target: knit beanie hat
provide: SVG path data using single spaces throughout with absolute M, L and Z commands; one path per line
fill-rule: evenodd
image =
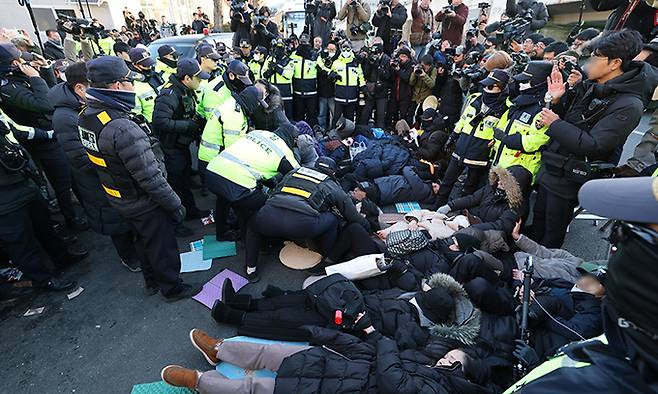
M 453 236 L 457 241 L 460 251 L 464 252 L 471 249 L 479 249 L 481 245 L 481 241 L 473 236 L 466 234 L 457 232 Z
M 355 125 L 352 121 L 341 116 L 338 120 L 336 126 L 336 132 L 341 139 L 345 139 L 349 137 L 353 136 L 355 129 Z
M 499 69 L 503 70 L 509 68 L 513 63 L 511 56 L 504 51 L 497 51 L 490 55 L 485 62 L 484 67 L 489 73 L 494 69 Z
M 433 288 L 428 291 L 421 291 L 415 294 L 415 298 L 424 315 L 434 323 L 439 324 L 448 321 L 455 310 L 455 301 L 446 289 L 441 287 Z
M 398 135 L 405 135 L 409 132 L 410 128 L 406 120 L 402 119 L 397 122 L 395 126 L 396 131 Z

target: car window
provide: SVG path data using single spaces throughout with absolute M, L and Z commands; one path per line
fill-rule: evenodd
M 194 46 L 190 43 L 176 43 L 174 44 L 168 44 L 173 46 L 180 55 L 180 57 L 186 58 L 190 58 L 195 56 L 194 51 Z M 165 44 L 152 44 L 148 46 L 148 49 L 154 59 L 158 59 L 158 48 Z

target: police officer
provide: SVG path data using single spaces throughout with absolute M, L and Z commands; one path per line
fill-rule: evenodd
M 334 119 L 337 120 L 342 116 L 355 122 L 355 111 L 359 96 L 359 91 L 365 87 L 365 82 L 361 66 L 356 60 L 350 43 L 346 41 L 341 44 L 341 52 L 337 59 L 333 62 L 331 71 L 329 77 L 335 81 L 335 112 Z
M 560 349 L 557 355 L 534 369 L 505 392 L 530 394 L 539 393 L 567 393 L 577 391 L 583 393 L 654 393 L 658 374 L 658 295 L 656 289 L 658 278 L 655 263 L 658 257 L 658 178 L 642 177 L 596 180 L 585 183 L 578 193 L 579 204 L 590 213 L 617 220 L 609 238 L 616 248 L 608 262 L 606 277 L 606 294 L 602 302 L 604 335 L 581 342 L 575 342 Z
M 21 52 L 11 43 L 0 44 L 0 75 L 7 79 L 7 83 L 0 88 L 2 95 L 0 105 L 6 115 L 18 125 L 52 131 L 52 114 L 54 109 L 47 96 L 49 88 L 46 82 L 40 75 L 38 71 L 20 58 Z M 71 174 L 64 152 L 51 132 L 42 134 L 24 133 L 17 135 L 21 144 L 25 147 L 32 157 L 42 168 L 54 189 L 60 211 L 65 219 L 67 227 L 77 230 L 85 230 L 89 228 L 87 221 L 82 217 L 77 216 L 71 199 Z
M 547 143 L 549 138 L 545 133 L 547 128 L 539 122 L 541 109 L 545 106 L 545 98 L 547 91 L 547 78 L 552 71 L 553 63 L 542 61 L 530 61 L 522 72 L 513 77 L 519 88 L 520 94 L 511 101 L 509 108 L 500 118 L 494 129 L 493 166 L 500 166 L 504 168 L 517 167 L 519 172 L 515 174 L 529 180 L 529 182 L 520 182 L 524 196 L 528 195 L 530 184 L 533 184 L 541 163 L 541 155 L 540 151 Z
M 180 268 L 179 252 L 173 228 L 175 223 L 181 223 L 185 216 L 185 208 L 165 179 L 163 162 L 153 147 L 158 145 L 147 126 L 142 128 L 130 119 L 130 114 L 135 104 L 133 81 L 139 79 L 139 75 L 130 71 L 120 58 L 108 56 L 102 56 L 87 62 L 87 76 L 92 86 L 86 91 L 88 105 L 81 115 L 79 123 L 80 138 L 97 173 L 107 198 L 131 226 L 137 235 L 141 247 L 137 251 L 142 253 L 142 269 L 147 295 L 153 295 L 159 291 L 169 301 L 190 297 L 198 292 L 201 288 L 183 284 L 179 276 Z
M 135 89 L 136 101 L 134 112 L 143 115 L 147 122 L 151 123 L 155 104 L 155 100 L 161 88 L 165 82 L 160 75 L 154 71 L 155 61 L 152 59 L 148 50 L 141 48 L 134 48 L 129 51 L 129 55 L 134 70 L 142 75 L 144 79 L 135 81 L 134 85 Z
M 0 241 L 6 247 L 9 257 L 17 268 L 31 281 L 33 287 L 49 291 L 58 291 L 69 290 L 75 287 L 75 282 L 65 281 L 54 278 L 44 262 L 44 257 L 49 256 L 57 268 L 62 268 L 66 265 L 85 258 L 88 254 L 85 250 L 71 253 L 54 232 L 49 221 L 47 204 L 39 194 L 38 189 L 32 179 L 37 177 L 35 169 L 31 167 L 29 155 L 17 142 L 13 135 L 20 131 L 0 109 Z M 46 133 L 42 130 L 30 128 L 32 132 Z M 8 82 L 3 80 L 3 84 Z
M 320 157 L 313 168 L 301 167 L 288 173 L 281 181 L 265 204 L 248 222 L 245 242 L 247 271 L 256 270 L 262 237 L 273 237 L 294 240 L 318 240 L 321 254 L 326 257 L 337 240 L 340 221 L 334 210 L 338 212 L 347 223 L 360 223 L 369 232 L 370 226 L 367 220 L 357 210 L 353 202 L 337 182 L 334 175 L 337 168 L 336 162 L 328 157 Z
M 301 34 L 298 48 L 290 58 L 294 63 L 294 70 L 292 83 L 293 89 L 293 113 L 295 121 L 305 121 L 312 127 L 317 124 L 318 107 L 317 88 L 317 69 L 316 65 L 317 55 L 313 50 L 311 44 L 309 34 Z
M 239 45 L 239 49 L 236 54 L 236 59 L 241 61 L 246 64 L 248 64 L 252 59 L 252 47 L 250 41 L 246 39 L 242 39 L 244 40 L 241 40 Z
M 197 219 L 207 216 L 209 212 L 201 210 L 196 206 L 190 183 L 192 170 L 191 163 L 190 144 L 199 138 L 205 122 L 196 112 L 197 103 L 195 90 L 199 87 L 201 80 L 209 78 L 209 74 L 202 71 L 196 59 L 183 58 L 178 62 L 176 74 L 171 76 L 156 99 L 153 117 L 153 128 L 163 147 L 168 176 L 167 180 L 181 200 L 187 211 L 187 219 Z M 182 226 L 178 226 L 178 234 L 182 236 L 191 235 L 191 230 Z
M 268 54 L 268 50 L 263 46 L 257 46 L 254 51 L 253 58 L 248 64 L 250 71 L 250 75 L 253 80 L 265 79 L 264 75 L 265 67 Z
M 247 133 L 250 125 L 250 120 L 259 107 L 268 106 L 264 101 L 264 88 L 255 86 L 250 86 L 238 94 L 233 93 L 231 97 L 225 101 L 209 119 L 208 119 L 202 135 L 198 153 L 199 165 L 204 171 L 207 166 L 207 164 L 224 149 L 229 147 L 237 140 Z
M 170 45 L 166 44 L 158 47 L 158 58 L 156 62 L 155 71 L 160 74 L 162 78 L 166 83 L 171 75 L 176 74 L 177 63 L 179 55 L 175 48 Z
M 272 41 L 272 48 L 271 53 L 266 62 L 265 71 L 263 75 L 269 82 L 273 84 L 279 89 L 284 105 L 286 115 L 289 119 L 293 119 L 292 86 L 292 78 L 294 74 L 294 63 L 287 54 L 285 42 L 281 37 Z
M 226 70 L 221 78 L 217 78 L 209 82 L 203 90 L 201 96 L 197 110 L 204 118 L 209 119 L 216 110 L 234 93 L 239 93 L 247 87 L 253 84 L 249 76 L 249 69 L 245 64 L 238 60 L 233 60 L 228 65 Z
M 222 72 L 220 69 L 219 64 L 221 57 L 211 45 L 205 44 L 198 47 L 197 59 L 200 65 L 202 70 L 210 75 L 210 77 L 207 81 L 210 81 L 221 76 Z M 201 89 L 203 89 L 207 83 L 204 79 L 202 82 Z
M 437 199 L 437 206 L 441 206 L 447 203 L 454 185 L 466 166 L 468 168 L 467 177 L 464 182 L 461 195 L 471 195 L 477 188 L 481 177 L 486 173 L 489 162 L 494 135 L 493 127 L 508 109 L 508 90 L 509 74 L 503 70 L 495 69 L 481 83 L 484 87 L 483 92 L 470 95 L 463 111 L 447 144 L 449 146 L 456 141 L 456 145 L 449 164 L 441 183 Z
M 216 214 L 215 220 L 217 228 L 217 240 L 235 239 L 236 235 L 228 232 L 226 220 L 229 208 L 233 207 L 238 215 L 243 229 L 247 219 L 265 203 L 267 196 L 263 189 L 263 185 L 274 187 L 276 183 L 276 177 L 280 174 L 285 174 L 295 168 L 300 167 L 293 154 L 295 135 L 291 127 L 280 127 L 276 133 L 262 130 L 255 130 L 240 138 L 228 148 L 224 150 L 208 164 L 206 175 L 209 189 L 217 195 Z M 254 278 L 256 274 L 256 268 L 252 267 L 247 269 L 247 274 L 250 279 Z

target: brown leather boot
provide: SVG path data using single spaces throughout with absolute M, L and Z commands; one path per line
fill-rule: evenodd
M 217 346 L 223 342 L 223 340 L 218 340 L 209 336 L 208 334 L 201 330 L 197 329 L 192 329 L 189 335 L 192 343 L 195 348 L 201 352 L 204 357 L 210 365 L 215 366 L 220 362 L 219 358 L 217 356 Z
M 161 372 L 161 377 L 167 384 L 178 387 L 183 387 L 195 390 L 197 387 L 198 381 L 201 375 L 200 371 L 184 368 L 177 365 L 168 365 Z

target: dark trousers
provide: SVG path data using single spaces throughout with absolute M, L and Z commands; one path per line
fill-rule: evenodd
M 206 171 L 206 177 L 209 190 L 216 195 L 215 222 L 217 235 L 224 234 L 229 230 L 228 225 L 228 218 L 231 207 L 235 210 L 242 232 L 246 231 L 246 224 L 248 219 L 266 203 L 267 196 L 262 190 L 258 189 L 250 190 L 234 183 L 210 171 Z
M 414 112 L 413 104 L 410 97 L 406 98 L 402 97 L 398 100 L 391 98 L 388 103 L 387 124 L 394 126 L 397 121 L 402 119 L 406 120 L 409 125 L 413 125 L 413 110 Z
M 293 109 L 293 102 L 292 98 L 288 99 L 283 99 L 283 107 L 287 118 L 289 119 L 293 119 L 294 112 Z
M 179 276 L 181 266 L 177 242 L 174 232 L 174 222 L 167 212 L 159 207 L 141 215 L 132 217 L 125 217 L 125 219 L 133 229 L 137 238 L 137 251 L 142 262 L 142 271 L 147 288 L 159 288 L 164 296 L 169 296 L 179 292 L 182 282 Z
M 447 169 L 441 182 L 437 200 L 437 204 L 440 206 L 446 204 L 448 201 L 454 185 L 463 171 L 465 166 L 455 159 L 451 159 Z M 468 166 L 467 177 L 463 185 L 460 195 L 463 196 L 469 195 L 476 191 L 480 177 L 486 172 L 486 167 L 482 167 Z
M 547 190 L 544 186 L 540 185 L 538 191 L 533 213 L 533 222 L 530 235 L 533 240 L 548 248 L 560 248 L 564 241 L 568 226 L 572 219 L 574 209 L 578 204 L 577 200 L 566 199 L 554 194 Z
M 168 174 L 167 179 L 172 188 L 180 198 L 183 205 L 189 213 L 191 209 L 196 207 L 194 197 L 191 191 L 191 178 L 192 174 L 191 157 L 188 147 L 182 148 L 168 148 L 164 149 L 165 162 L 166 168 Z
M 10 258 L 14 264 L 18 268 L 31 280 L 37 282 L 46 282 L 51 278 L 51 274 L 44 262 L 47 254 L 56 263 L 65 263 L 61 259 L 67 248 L 54 232 L 49 221 L 48 211 L 46 203 L 41 197 L 36 196 L 29 204 L 9 213 L 0 215 L 0 240 L 6 247 Z
M 76 217 L 71 195 L 72 182 L 70 166 L 63 150 L 58 143 L 54 143 L 57 148 L 42 151 L 33 149 L 30 152 L 34 160 L 39 163 L 47 178 L 52 186 L 61 212 L 66 220 L 70 220 Z
M 119 256 L 124 262 L 141 261 L 139 252 L 137 251 L 138 247 L 137 242 L 137 236 L 131 231 L 127 231 L 129 232 L 111 235 L 111 239 L 116 251 Z
M 366 125 L 369 123 L 370 118 L 372 114 L 373 109 L 376 109 L 376 114 L 374 126 L 382 128 L 385 127 L 387 104 L 388 100 L 385 96 L 381 98 L 370 98 L 365 100 L 365 105 L 361 114 L 360 123 Z
M 356 102 L 352 103 L 346 103 L 338 101 L 335 101 L 335 114 L 332 127 L 333 125 L 334 127 L 338 119 L 342 116 L 355 122 L 355 111 L 357 103 Z
M 345 261 L 360 256 L 377 253 L 379 252 L 377 246 L 363 226 L 357 223 L 350 223 L 341 230 L 334 245 L 326 256 L 336 263 Z
M 295 95 L 293 99 L 294 119 L 296 121 L 305 121 L 312 127 L 318 124 L 318 95 L 303 96 Z
M 327 256 L 336 241 L 339 223 L 337 218 L 332 212 L 324 212 L 314 216 L 266 204 L 248 221 L 245 244 L 246 263 L 248 267 L 256 267 L 258 262 L 258 256 L 263 237 L 278 238 L 290 240 L 303 240 L 312 239 L 318 241 L 322 256 Z

